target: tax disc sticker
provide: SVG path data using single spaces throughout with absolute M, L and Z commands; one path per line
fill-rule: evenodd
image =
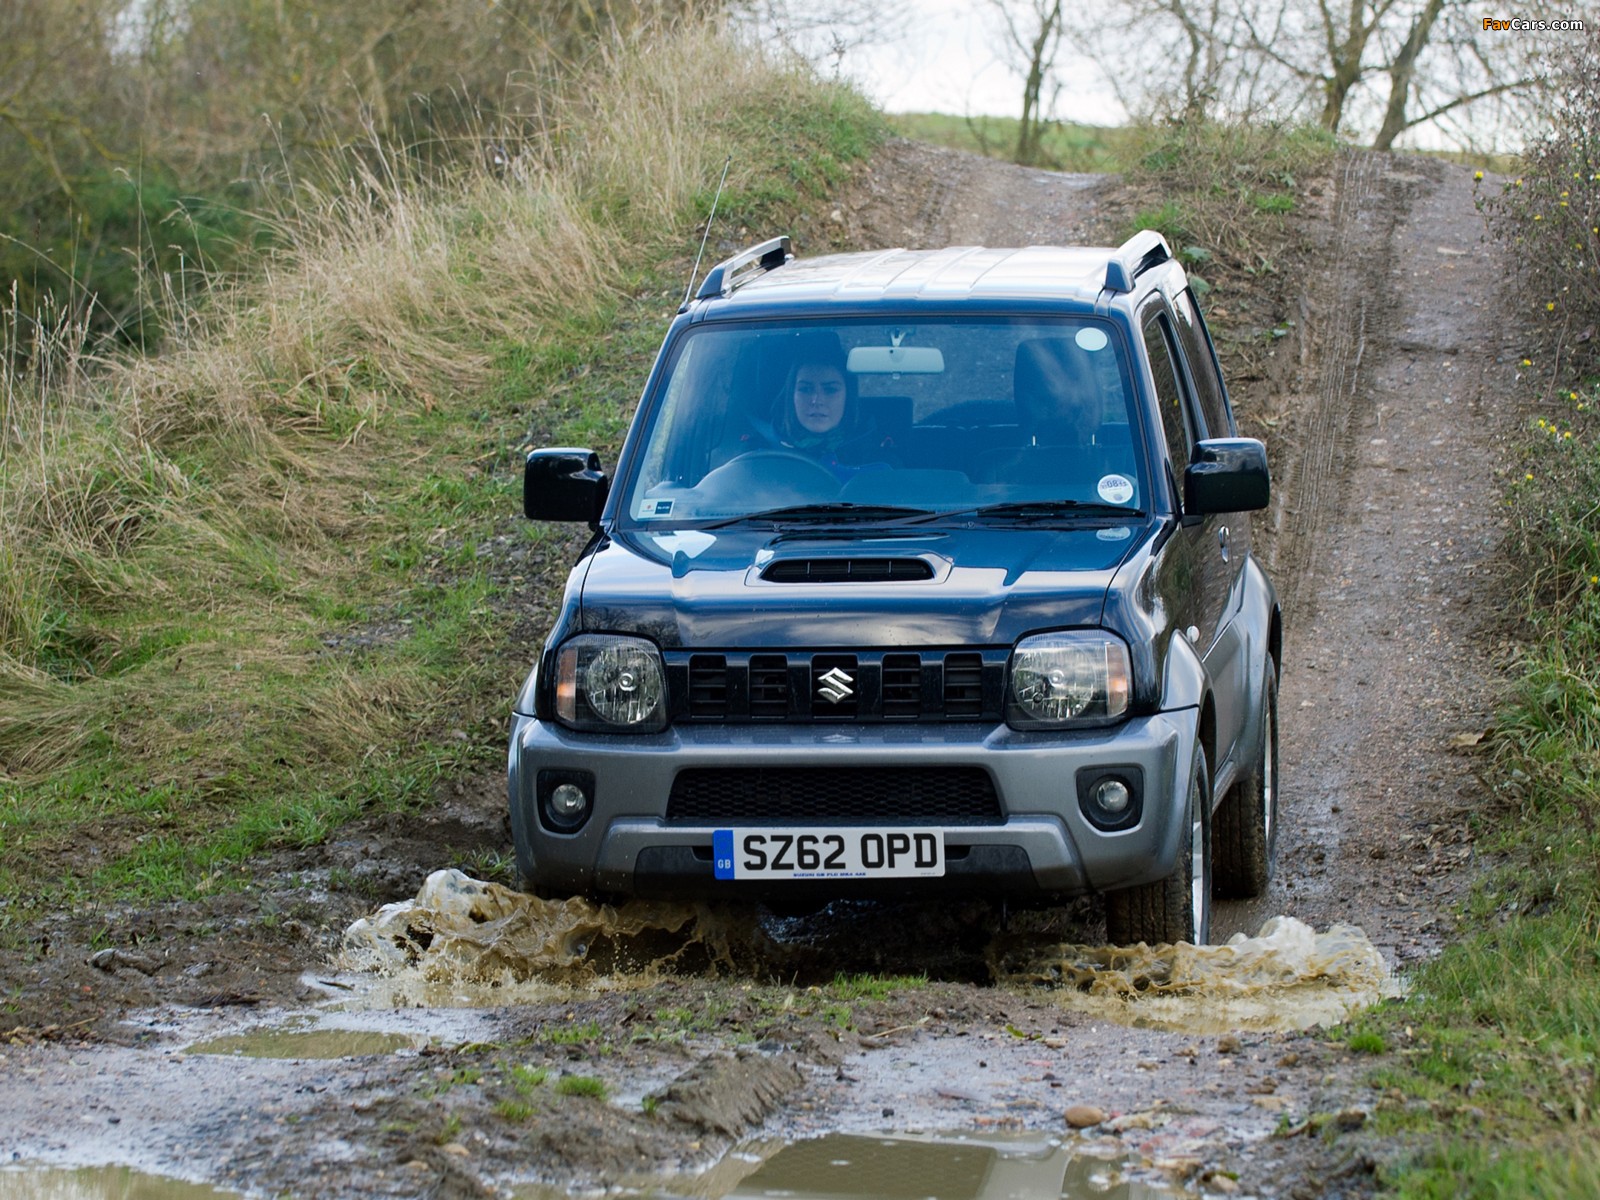
M 1130 500 L 1134 493 L 1134 485 L 1130 480 L 1119 474 L 1108 474 L 1100 479 L 1097 486 L 1098 495 L 1109 504 L 1123 504 Z
M 1092 327 L 1086 327 L 1078 330 L 1074 339 L 1077 345 L 1086 351 L 1095 352 L 1105 348 L 1108 343 L 1108 338 L 1102 330 Z
M 1131 536 L 1131 529 L 1125 526 L 1104 528 L 1097 531 L 1096 535 L 1099 540 L 1113 542 L 1125 540 Z

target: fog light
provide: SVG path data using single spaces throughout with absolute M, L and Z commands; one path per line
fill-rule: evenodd
M 563 824 L 576 824 L 581 820 L 588 806 L 588 799 L 583 790 L 574 784 L 565 783 L 556 787 L 551 794 L 549 803 L 551 815 Z
M 1103 766 L 1080 769 L 1076 777 L 1076 792 L 1080 811 L 1092 826 L 1104 832 L 1118 832 L 1136 827 L 1142 819 L 1144 776 L 1143 768 L 1136 764 L 1108 764 Z
M 1108 814 L 1115 816 L 1125 811 L 1131 799 L 1128 788 L 1121 780 L 1107 779 L 1099 784 L 1095 794 L 1096 803 Z

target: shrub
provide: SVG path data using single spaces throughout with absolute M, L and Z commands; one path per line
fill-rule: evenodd
M 1600 252 L 1600 34 L 1590 34 L 1559 59 L 1555 85 L 1548 91 L 1548 131 L 1530 140 L 1523 153 L 1520 174 L 1496 190 L 1484 189 L 1478 200 L 1493 235 L 1510 250 L 1525 303 L 1545 321 L 1564 353 L 1575 354 L 1575 365 L 1593 365 L 1600 342 L 1595 336 L 1600 317 L 1600 270 L 1595 269 Z

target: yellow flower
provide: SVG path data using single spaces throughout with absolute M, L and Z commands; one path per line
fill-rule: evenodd
M 1565 431 L 1562 435 L 1564 439 L 1569 439 L 1573 436 L 1571 430 Z
M 1570 195 L 1566 190 L 1559 194 L 1562 198 L 1566 198 Z
M 1569 398 L 1573 400 L 1578 400 L 1578 394 L 1574 391 L 1569 391 Z
M 1521 363 L 1522 366 L 1527 367 L 1532 365 L 1531 360 L 1532 359 L 1524 358 Z
M 1533 218 L 1534 221 L 1542 221 L 1542 214 L 1535 214 Z
M 1547 311 L 1553 311 L 1555 304 L 1554 302 L 1547 302 L 1546 307 Z
M 1525 474 L 1525 481 L 1533 481 L 1534 477 L 1533 473 L 1530 472 Z
M 1483 178 L 1483 172 L 1480 170 L 1475 172 L 1474 177 L 1475 181 L 1481 181 Z
M 1590 582 L 1592 585 L 1596 584 L 1600 584 L 1600 575 L 1591 575 Z

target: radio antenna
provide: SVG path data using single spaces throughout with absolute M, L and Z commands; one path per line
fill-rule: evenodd
M 689 301 L 716 211 L 731 162 L 731 154 L 728 154 L 707 220 L 701 244 L 692 268 L 688 285 L 680 308 L 687 306 Z

